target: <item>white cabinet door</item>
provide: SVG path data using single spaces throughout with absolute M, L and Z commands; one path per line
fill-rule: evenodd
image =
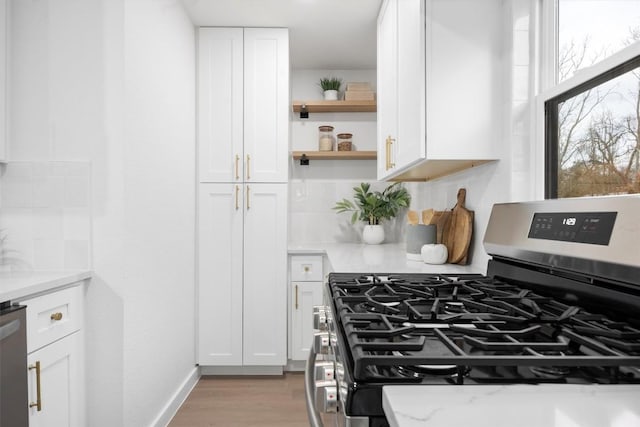
M 424 0 L 388 0 L 382 6 L 378 20 L 378 160 L 378 178 L 382 179 L 393 175 L 398 171 L 425 158 L 425 134 L 424 130 L 425 104 L 425 62 L 424 41 L 425 33 Z
M 292 282 L 291 287 L 291 350 L 290 359 L 295 360 L 306 360 L 308 356 L 310 348 L 312 344 L 314 332 L 313 327 L 313 306 L 322 305 L 323 299 L 322 282 Z
M 198 363 L 202 365 L 242 365 L 243 285 L 243 213 L 244 207 L 243 186 L 239 184 L 200 184 L 199 199 L 199 236 L 198 245 L 199 275 L 198 311 L 199 315 L 198 330 Z
M 394 144 L 397 137 L 397 108 L 398 92 L 397 79 L 397 0 L 386 0 L 382 5 L 378 19 L 377 48 L 377 100 L 378 110 L 377 119 L 378 179 L 382 179 L 391 174 L 395 171 L 393 151 L 395 148 Z
M 198 58 L 198 120 L 199 172 L 200 182 L 288 182 L 289 59 L 288 29 L 277 28 L 202 28 L 199 33 Z
M 76 332 L 33 353 L 28 356 L 29 375 L 29 398 L 30 404 L 29 415 L 29 427 L 46 427 L 55 426 L 82 427 L 86 426 L 83 398 L 85 393 L 83 385 L 82 347 L 81 332 Z M 38 376 L 35 367 L 39 363 L 39 375 L 40 411 L 36 405 L 38 397 Z
M 287 256 L 286 234 L 287 228 L 287 184 L 246 184 L 245 189 L 244 275 L 244 310 L 243 347 L 245 365 L 284 365 L 286 361 L 286 340 L 287 324 L 286 320 Z
M 7 93 L 7 76 L 8 32 L 9 24 L 8 19 L 7 0 L 0 0 L 0 162 L 6 161 L 7 157 L 6 153 L 7 137 L 7 110 L 8 106 Z
M 279 28 L 245 28 L 244 33 L 244 142 L 245 182 L 287 182 L 288 176 L 289 81 L 289 53 L 288 30 Z
M 425 138 L 425 41 L 425 13 L 423 0 L 398 0 L 397 19 L 397 138 L 395 146 L 395 169 L 402 169 L 425 158 L 426 153 Z
M 242 182 L 244 173 L 243 125 L 243 30 L 239 28 L 202 28 L 199 33 L 198 56 L 198 142 L 199 172 L 200 182 Z

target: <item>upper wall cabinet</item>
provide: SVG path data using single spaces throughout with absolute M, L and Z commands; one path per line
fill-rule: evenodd
M 501 18 L 502 13 L 500 0 L 477 1 L 471 0 L 384 0 L 378 19 L 378 178 L 389 180 L 429 180 L 499 158 L 498 152 L 502 131 L 501 108 L 502 95 Z
M 6 148 L 7 144 L 7 110 L 8 106 L 7 93 L 7 67 L 8 45 L 8 30 L 9 26 L 8 17 L 8 7 L 7 0 L 0 0 L 0 88 L 0 162 L 7 161 L 7 152 Z
M 289 54 L 288 31 L 284 29 L 262 28 L 203 28 L 199 30 L 198 99 L 199 178 L 201 182 L 286 182 L 288 178 Z

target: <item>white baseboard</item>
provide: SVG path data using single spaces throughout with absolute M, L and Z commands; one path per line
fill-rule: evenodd
M 197 383 L 201 375 L 199 367 L 195 366 L 168 401 L 162 409 L 154 421 L 149 425 L 153 427 L 166 427 L 175 415 L 180 407 L 184 402 Z

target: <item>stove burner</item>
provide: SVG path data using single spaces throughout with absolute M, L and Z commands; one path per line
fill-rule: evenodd
M 465 306 L 464 303 L 457 301 L 449 301 L 445 303 L 443 312 L 450 314 L 456 314 L 461 313 L 465 310 Z
M 528 368 L 535 376 L 539 378 L 552 379 L 558 379 L 565 378 L 571 373 L 571 369 L 569 367 L 539 366 L 532 366 Z

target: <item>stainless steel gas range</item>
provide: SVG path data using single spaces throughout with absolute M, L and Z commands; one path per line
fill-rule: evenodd
M 640 384 L 640 196 L 628 196 L 553 200 L 495 205 L 484 237 L 484 246 L 490 257 L 486 275 L 458 274 L 331 273 L 325 285 L 325 305 L 315 309 L 314 325 L 317 330 L 306 373 L 307 405 L 311 426 L 323 425 L 319 412 L 334 426 L 388 426 L 382 403 L 382 388 L 388 385 L 432 385 L 449 386 L 514 384 L 555 385 Z

